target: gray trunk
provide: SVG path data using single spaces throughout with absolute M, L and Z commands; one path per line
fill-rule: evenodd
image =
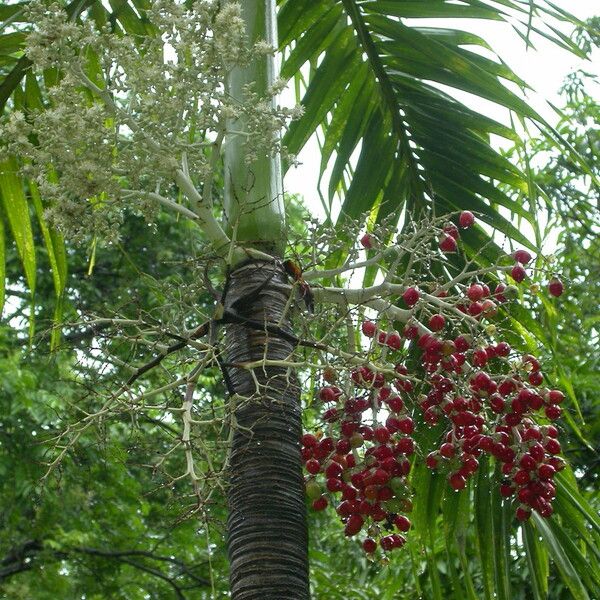
M 234 600 L 304 600 L 309 599 L 307 533 L 304 488 L 300 458 L 301 412 L 298 382 L 294 373 L 283 367 L 262 367 L 254 369 L 255 381 L 248 370 L 228 366 L 229 385 L 236 394 L 253 399 L 240 402 L 235 412 L 237 422 L 230 461 L 228 536 L 231 593 Z M 288 295 L 282 286 L 287 277 L 275 263 L 254 262 L 241 265 L 230 275 L 226 306 L 230 309 L 235 302 L 235 310 L 244 318 L 289 329 L 287 317 L 282 319 Z M 280 360 L 288 358 L 294 348 L 292 343 L 264 330 L 239 323 L 227 327 L 227 363 L 237 364 L 266 358 Z M 252 298 L 252 292 L 270 277 L 271 281 Z M 260 388 L 257 393 L 256 380 Z

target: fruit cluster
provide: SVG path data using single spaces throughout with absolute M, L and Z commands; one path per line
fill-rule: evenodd
M 314 510 L 324 510 L 332 499 L 349 537 L 366 531 L 362 546 L 371 555 L 380 546 L 384 553 L 403 546 L 411 523 L 407 515 L 412 509 L 410 475 L 413 459 L 428 449 L 419 448 L 414 435 L 416 427 L 440 427 L 441 441 L 425 458 L 427 467 L 445 473 L 450 487 L 457 491 L 466 488 L 470 477 L 477 471 L 482 454 L 495 458 L 503 477 L 499 494 L 515 500 L 517 520 L 528 519 L 533 509 L 546 518 L 552 514 L 553 476 L 566 465 L 559 455 L 558 429 L 551 423 L 561 416 L 562 392 L 546 388 L 538 360 L 533 355 L 516 353 L 502 337 L 499 328 L 493 322 L 501 305 L 517 296 L 517 288 L 499 283 L 492 293 L 487 284 L 477 280 L 453 286 L 451 298 L 444 290 L 429 297 L 416 285 L 406 287 L 397 299 L 414 314 L 399 333 L 385 317 L 361 322 L 365 362 L 351 367 L 326 367 L 323 373 L 324 384 L 317 393 L 326 435 L 322 431 L 302 436 L 302 456 L 307 473 L 306 490 Z M 516 282 L 524 280 L 531 257 L 524 249 L 514 253 L 515 265 L 509 273 Z M 447 236 L 456 241 L 455 226 L 445 226 L 440 247 L 445 252 Z M 458 225 L 466 227 L 473 225 L 472 213 L 461 213 Z M 549 285 L 550 294 L 557 296 L 564 290 L 556 278 Z M 541 417 L 548 423 L 540 426 L 536 420 Z

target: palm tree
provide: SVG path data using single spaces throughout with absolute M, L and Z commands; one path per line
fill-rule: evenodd
M 467 107 L 439 85 L 474 94 L 504 107 L 521 123 L 528 119 L 559 145 L 564 141 L 514 89 L 527 87 L 502 61 L 485 57 L 468 46 L 489 49 L 485 40 L 474 34 L 445 27 L 419 26 L 419 19 L 466 17 L 510 22 L 528 44 L 530 32 L 539 32 L 571 51 L 581 53 L 570 40 L 553 29 L 543 30 L 540 17 L 568 22 L 574 19 L 551 4 L 516 1 L 416 2 L 309 0 L 264 1 L 244 0 L 241 11 L 249 39 L 277 40 L 275 17 L 277 11 L 283 78 L 293 78 L 302 94 L 303 116 L 293 122 L 282 140 L 289 153 L 297 154 L 315 132 L 322 132 L 321 177 L 333 159 L 325 205 L 332 219 L 331 204 L 336 193 L 343 197 L 339 228 L 369 211 L 375 227 L 402 209 L 415 218 L 427 211 L 442 214 L 464 209 L 476 210 L 484 222 L 515 241 L 535 250 L 535 245 L 502 214 L 500 207 L 534 224 L 536 215 L 504 190 L 511 189 L 534 205 L 537 194 L 527 176 L 490 145 L 491 134 L 518 141 L 516 131 Z M 236 420 L 228 466 L 230 471 L 228 533 L 232 598 L 309 598 L 307 527 L 299 441 L 301 430 L 300 389 L 295 372 L 284 364 L 298 343 L 288 316 L 288 277 L 282 265 L 286 234 L 279 156 L 250 156 L 242 134 L 225 139 L 223 179 L 224 197 L 218 220 L 208 199 L 210 186 L 200 194 L 186 168 L 177 169 L 173 179 L 188 205 L 156 193 L 151 198 L 195 222 L 216 253 L 229 259 L 220 319 L 226 326 L 226 350 L 222 365 Z M 28 202 L 33 203 L 54 272 L 58 319 L 66 278 L 64 242 L 44 221 L 44 200 L 30 183 L 28 195 L 16 170 L 18 157 L 4 161 L 0 181 L 5 220 L 17 246 L 31 294 L 35 291 L 35 254 Z M 27 21 L 20 3 L 0 8 L 6 31 L 0 39 L 0 105 L 10 111 L 43 108 L 46 100 L 29 58 L 23 54 Z M 475 516 L 486 597 L 510 597 L 505 572 L 509 547 L 507 515 L 488 494 L 487 476 L 481 475 L 475 494 Z M 70 2 L 65 8 L 70 20 L 89 19 L 111 26 L 115 37 L 126 33 L 147 39 L 157 34 L 145 11 L 151 7 L 144 2 L 122 2 L 111 12 L 98 1 Z M 594 545 L 585 538 L 586 551 L 571 543 L 558 526 L 541 524 L 538 530 L 574 597 L 585 599 L 598 576 L 585 573 L 585 554 Z M 255 59 L 227 75 L 228 95 L 242 103 L 249 83 L 263 96 L 276 76 L 272 58 Z M 440 502 L 441 481 L 423 469 L 414 483 L 421 490 L 423 538 L 427 546 Z M 578 531 L 597 521 L 573 485 L 562 485 L 564 518 L 576 518 Z M 487 265 L 499 250 L 481 228 L 464 233 L 465 247 Z M 92 97 L 110 106 L 113 101 L 98 82 L 98 66 L 90 61 L 84 82 Z M 529 529 L 526 546 L 533 565 L 547 565 L 549 556 Z M 211 140 L 215 171 L 223 137 Z M 534 578 L 537 597 L 543 598 L 544 578 Z M 0 264 L 4 264 L 4 229 L 0 229 Z M 564 146 L 571 159 L 586 167 L 573 149 Z M 239 116 L 234 127 L 243 131 L 250 125 Z M 364 286 L 372 283 L 376 274 L 368 269 Z M 349 252 L 340 252 L 334 259 L 338 267 Z M 450 544 L 463 559 L 460 540 Z M 248 369 L 246 364 L 267 360 L 259 368 Z M 358 161 L 350 158 L 360 146 Z

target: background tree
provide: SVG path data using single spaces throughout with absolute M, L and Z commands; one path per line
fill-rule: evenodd
M 14 93 L 10 108 L 16 110 L 4 134 L 13 151 L 34 161 L 25 173 L 40 176 L 42 198 L 49 203 L 53 223 L 90 244 L 92 256 L 101 238 L 115 237 L 115 224 L 125 219 L 122 205 L 152 215 L 151 200 L 196 222 L 212 245 L 212 253 L 226 257 L 231 265 L 245 259 L 270 260 L 265 254 L 282 250 L 282 203 L 273 201 L 276 188 L 269 177 L 261 185 L 255 173 L 278 172 L 263 168 L 265 160 L 277 146 L 272 137 L 285 113 L 275 112 L 257 77 L 259 90 L 244 88 L 244 98 L 239 97 L 232 77 L 228 96 L 219 95 L 219 75 L 213 80 L 185 50 L 190 39 L 171 37 L 170 42 L 178 53 L 178 63 L 162 66 L 172 77 L 161 89 L 146 63 L 156 68 L 156 53 L 163 47 L 153 33 L 176 22 L 180 30 L 198 36 L 182 10 L 160 13 L 160 7 L 137 6 L 138 14 L 125 3 L 112 14 L 97 3 L 90 3 L 90 18 L 113 29 L 101 39 L 52 15 L 38 37 L 29 38 L 29 57 L 18 55 L 25 40 L 21 32 L 8 33 L 7 76 L 1 87 L 5 98 Z M 324 4 L 326 31 L 316 30 L 307 20 L 321 5 L 302 12 L 302 3 L 288 3 L 280 9 L 282 44 L 297 40 L 283 68 L 291 71 L 321 54 L 323 40 L 335 36 L 322 62 L 309 74 L 304 116 L 293 125 L 284 141 L 292 152 L 300 148 L 317 125 L 327 125 L 329 154 L 336 150 L 337 177 L 330 186 L 333 192 L 343 180 L 341 174 L 359 140 L 363 140 L 363 151 L 345 198 L 343 217 L 338 230 L 339 241 L 327 247 L 331 269 L 344 262 L 353 243 L 343 238 L 346 216 L 355 217 L 371 205 L 379 208 L 371 215 L 378 225 L 386 223 L 385 217 L 404 204 L 415 216 L 427 206 L 441 212 L 464 205 L 480 212 L 483 219 L 518 241 L 530 244 L 509 221 L 483 202 L 482 198 L 509 207 L 530 220 L 535 220 L 492 183 L 496 180 L 523 189 L 529 180 L 484 143 L 491 131 L 513 137 L 512 131 L 474 113 L 422 81 L 426 78 L 473 91 L 513 109 L 518 114 L 544 124 L 520 99 L 501 86 L 496 76 L 512 76 L 503 65 L 482 59 L 460 47 L 474 38 L 457 32 L 408 28 L 393 18 L 398 10 L 409 10 L 409 17 L 431 14 L 426 5 L 386 7 L 386 2 L 361 6 L 350 3 Z M 268 402 L 233 412 L 238 427 L 232 427 L 234 437 L 230 468 L 237 480 L 230 488 L 230 549 L 234 563 L 232 582 L 238 598 L 257 593 L 251 575 L 257 567 L 244 551 L 239 554 L 241 563 L 236 563 L 236 510 L 250 508 L 245 502 L 255 499 L 258 507 L 246 541 L 255 549 L 263 544 L 273 576 L 270 594 L 281 594 L 281 583 L 292 575 L 298 578 L 297 597 L 306 596 L 303 538 L 302 495 L 296 446 L 299 433 L 298 409 L 294 409 L 296 384 L 285 368 L 273 365 L 259 374 L 258 386 L 266 385 L 265 399 L 279 393 L 277 386 L 282 384 L 290 395 L 290 411 L 283 411 Z M 276 361 L 287 357 L 298 338 L 293 334 L 282 335 L 281 319 L 275 318 L 266 340 L 260 337 L 256 323 L 262 323 L 265 310 L 277 310 L 273 302 L 278 293 L 282 311 L 288 299 L 272 283 L 285 281 L 277 270 L 262 263 L 251 272 L 246 264 L 229 276 L 230 285 L 225 298 L 225 318 L 238 322 L 230 327 L 230 351 L 224 359 L 227 384 L 234 397 L 247 395 L 248 378 L 239 364 L 263 357 L 265 344 L 275 353 L 266 357 Z M 90 326 L 131 326 L 135 330 L 124 335 L 135 349 L 157 335 L 149 346 L 171 359 L 173 345 L 196 345 L 202 323 L 211 321 L 211 315 L 188 305 L 190 311 L 170 310 L 168 286 L 159 286 L 165 295 L 149 307 L 140 300 L 137 316 L 127 321 L 93 321 Z M 5 163 L 2 191 L 7 221 L 13 234 L 30 288 L 34 290 L 36 275 L 33 236 L 26 211 L 26 197 L 15 174 L 16 162 Z M 214 180 L 224 131 L 228 131 L 230 139 L 252 139 L 237 152 L 244 159 L 241 178 L 234 177 L 231 165 L 243 164 L 231 156 L 224 172 L 228 221 L 225 228 L 235 243 L 213 217 L 210 197 L 217 194 L 219 179 Z M 245 46 L 231 42 L 247 27 L 234 12 L 218 14 L 215 24 L 217 50 L 222 54 L 219 68 L 229 71 L 228 60 L 252 71 L 254 55 L 230 55 Z M 278 487 L 269 477 L 289 479 L 281 494 L 282 519 L 295 523 L 297 542 L 288 555 L 274 551 L 273 542 L 264 544 L 257 532 L 273 526 L 273 491 Z M 585 583 L 579 580 L 582 553 L 554 531 L 545 533 L 560 567 L 564 579 L 577 597 L 585 597 L 590 575 L 582 573 Z M 61 240 L 47 228 L 36 186 L 27 189 L 41 224 L 59 298 L 64 292 L 66 280 Z M 202 92 L 217 95 L 221 113 L 244 127 L 235 133 L 219 119 L 216 111 L 198 125 L 192 118 L 181 133 L 181 118 L 190 114 Z M 494 262 L 499 250 L 489 243 L 484 253 L 478 253 L 486 234 L 477 228 L 462 236 L 467 246 L 485 265 Z M 486 5 L 462 7 L 440 2 L 438 16 L 451 16 L 455 13 L 502 18 L 502 13 Z M 485 594 L 497 586 L 501 594 L 508 594 L 505 584 L 490 582 L 489 568 L 502 569 L 498 553 L 490 555 L 484 565 L 486 575 Z M 440 163 L 439 156 L 454 152 L 450 144 L 438 148 L 445 126 L 451 139 L 462 139 L 462 156 Z M 125 128 L 124 136 L 118 140 L 116 157 L 109 152 L 100 162 L 89 153 L 111 148 L 115 123 Z M 242 467 L 249 453 L 265 477 L 257 487 L 255 475 L 245 481 Z M 57 120 L 70 126 L 76 144 L 65 143 L 63 133 L 48 126 Z M 46 65 L 42 89 L 28 61 L 33 57 L 38 65 Z M 567 506 L 576 507 L 591 519 L 583 500 L 574 491 Z M 5 14 L 10 23 L 19 23 L 22 7 L 9 6 Z M 240 445 L 249 443 L 243 427 L 251 428 L 254 452 L 240 453 Z M 352 86 L 355 65 L 365 77 L 362 87 Z M 150 81 L 158 101 L 148 104 L 144 91 Z M 434 512 L 421 522 L 423 535 L 432 530 Z M 430 559 L 429 568 L 436 596 L 442 592 Z M 189 93 L 195 76 L 208 88 L 198 90 L 198 96 Z M 74 20 L 87 5 L 68 5 L 68 12 Z M 117 374 L 129 362 L 114 356 L 111 363 Z M 436 489 L 432 478 L 422 474 L 421 489 Z M 201 197 L 192 180 L 197 173 L 204 173 Z M 385 148 L 375 166 L 369 148 Z M 381 103 L 373 102 L 368 89 L 381 89 Z M 183 439 L 188 461 L 193 445 L 183 430 Z M 288 456 L 291 462 L 279 473 L 271 469 Z M 117 58 L 116 64 L 103 61 L 106 48 Z M 37 114 L 30 110 L 49 100 L 48 110 Z M 173 180 L 187 198 L 173 197 Z M 289 437 L 287 450 L 270 442 Z M 488 540 L 492 531 L 479 527 L 480 540 Z M 199 372 L 194 371 L 186 393 L 191 394 Z M 367 109 L 357 114 L 365 119 L 349 118 L 357 105 Z M 138 35 L 134 44 L 120 29 Z M 196 487 L 198 481 L 188 463 L 187 471 Z M 375 277 L 375 268 L 367 271 L 367 283 Z M 66 45 L 56 47 L 56 32 L 65 34 L 58 39 Z M 263 427 L 261 410 L 272 422 Z M 85 421 L 85 430 L 75 430 L 76 439 L 90 428 Z M 137 379 L 148 372 L 137 369 L 132 376 Z M 177 343 L 168 345 L 165 338 L 176 336 Z M 253 51 L 264 52 L 267 48 L 259 44 Z M 291 489 L 295 508 L 288 506 Z M 423 53 L 415 56 L 413 48 L 420 48 Z M 186 413 L 187 396 L 180 410 Z M 323 280 L 327 284 L 327 274 L 317 273 Z M 53 169 L 48 171 L 48 160 L 51 156 Z M 419 110 L 425 105 L 428 109 L 424 116 Z M 204 282 L 210 288 L 210 272 Z M 60 83 L 52 86 L 58 72 Z M 142 148 L 151 147 L 150 157 Z M 251 577 L 243 572 L 247 564 Z M 115 204 L 113 198 L 128 202 Z M 122 70 L 110 68 L 120 63 Z M 88 199 L 87 205 L 75 200 Z M 351 27 L 344 15 L 350 15 Z M 213 50 L 209 42 L 207 56 Z M 94 131 L 94 141 L 87 138 Z M 164 110 L 168 100 L 170 112 Z

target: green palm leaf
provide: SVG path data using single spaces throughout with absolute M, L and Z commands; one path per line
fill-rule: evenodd
M 474 18 L 504 21 L 516 17 L 519 31 L 526 36 L 530 10 L 539 8 L 531 3 L 505 1 L 503 11 L 488 2 L 453 3 L 439 0 L 425 2 L 333 0 L 316 3 L 289 0 L 281 3 L 279 19 L 281 45 L 290 49 L 282 70 L 285 76 L 292 76 L 302 64 L 320 62 L 310 73 L 302 103 L 306 111 L 302 119 L 292 124 L 284 140 L 291 153 L 298 153 L 315 131 L 323 129 L 324 147 L 320 169 L 322 177 L 331 158 L 335 158 L 328 185 L 330 203 L 336 192 L 344 191 L 341 218 L 354 218 L 373 207 L 384 217 L 406 204 L 410 209 L 418 211 L 432 203 L 451 205 L 453 210 L 469 208 L 483 212 L 483 220 L 502 233 L 524 245 L 534 245 L 489 203 L 500 205 L 533 222 L 534 216 L 497 189 L 497 182 L 528 193 L 527 177 L 490 146 L 490 133 L 514 140 L 515 131 L 468 108 L 460 101 L 440 89 L 440 85 L 479 96 L 537 124 L 551 136 L 554 132 L 520 95 L 508 89 L 503 80 L 517 84 L 523 91 L 528 86 L 500 60 L 491 60 L 464 47 L 476 45 L 489 50 L 489 45 L 479 36 L 453 28 L 408 26 L 403 19 L 442 18 Z M 565 45 L 561 35 L 550 30 L 544 33 L 557 43 Z M 572 20 L 569 15 L 552 10 L 549 14 L 555 19 Z M 355 165 L 350 164 L 353 152 L 362 144 L 362 150 Z M 337 38 L 327 47 L 322 41 L 334 31 Z M 353 173 L 351 180 L 343 176 L 351 165 Z

